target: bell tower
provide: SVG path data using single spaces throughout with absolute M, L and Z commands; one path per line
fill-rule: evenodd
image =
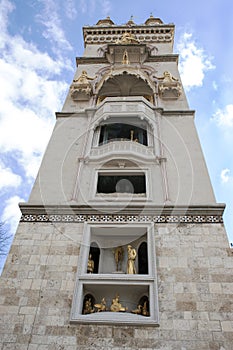
M 232 304 L 232 252 L 229 248 L 222 217 L 224 205 L 216 202 L 194 122 L 195 112 L 189 108 L 178 70 L 178 55 L 173 53 L 174 25 L 162 23 L 161 19 L 150 16 L 144 24 L 136 25 L 132 19 L 124 25 L 116 25 L 109 17 L 83 29 L 85 48 L 83 56 L 76 58 L 77 68 L 62 110 L 56 114 L 56 124 L 28 202 L 20 204 L 22 217 L 1 280 L 1 297 L 5 334 L 0 343 L 5 350 L 9 343 L 29 349 L 38 349 L 42 346 L 57 349 L 114 349 L 118 348 L 137 349 L 141 348 L 160 349 L 230 349 L 233 335 Z

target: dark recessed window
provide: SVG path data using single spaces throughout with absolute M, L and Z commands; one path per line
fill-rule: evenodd
M 137 126 L 127 124 L 119 123 L 112 123 L 114 124 L 110 124 L 102 125 L 101 127 L 99 143 L 99 145 L 108 143 L 114 141 L 133 141 L 147 146 L 147 131 L 144 129 Z
M 104 193 L 108 194 L 113 193 L 128 193 L 137 194 L 146 193 L 146 188 L 145 175 L 99 175 L 98 178 L 97 189 L 97 193 Z

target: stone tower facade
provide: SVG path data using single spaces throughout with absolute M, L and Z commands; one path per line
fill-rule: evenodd
M 62 111 L 56 114 L 57 121 L 28 202 L 20 205 L 22 217 L 1 278 L 0 311 L 0 349 L 41 350 L 109 349 L 230 350 L 233 343 L 232 266 L 232 253 L 229 247 L 222 218 L 225 205 L 216 202 L 194 123 L 194 111 L 189 109 L 178 71 L 178 56 L 173 53 L 174 26 L 151 16 L 143 25 L 137 25 L 131 20 L 124 25 L 117 25 L 109 18 L 99 21 L 95 26 L 83 28 L 85 47 L 84 56 L 77 58 L 77 69 Z

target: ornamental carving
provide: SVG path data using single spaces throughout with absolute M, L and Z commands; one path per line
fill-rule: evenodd
M 128 32 L 124 32 L 121 38 L 122 39 L 117 40 L 116 43 L 117 44 L 121 44 L 125 45 L 130 44 L 139 44 L 139 41 L 134 34 Z
M 181 84 L 178 79 L 173 76 L 172 75 L 170 72 L 166 71 L 163 73 L 163 77 L 157 79 L 160 80 L 160 81 L 158 85 L 159 93 L 160 97 L 164 99 L 178 99 L 182 92 Z
M 82 100 L 89 100 L 92 94 L 92 86 L 90 82 L 90 80 L 94 80 L 96 78 L 92 78 L 88 76 L 86 71 L 83 70 L 81 74 L 78 78 L 79 79 L 74 79 L 70 89 L 72 99 L 76 101 L 77 100 L 81 101 Z
M 77 214 L 25 214 L 21 218 L 20 222 L 54 222 L 79 223 L 83 222 L 96 223 L 130 223 L 134 222 L 141 223 L 149 222 L 158 223 L 178 223 L 176 224 L 183 223 L 203 224 L 207 223 L 223 223 L 223 219 L 221 215 L 167 215 L 169 214 L 161 215 L 126 215 L 128 214 L 116 215 L 107 214 L 105 215 L 95 215 L 87 214 L 85 215 Z

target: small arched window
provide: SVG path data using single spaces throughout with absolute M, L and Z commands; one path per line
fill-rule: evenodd
M 100 249 L 97 244 L 96 242 L 92 242 L 90 247 L 89 254 L 90 256 L 91 254 L 92 259 L 94 262 L 94 268 L 93 273 L 98 273 L 99 263 L 100 253 Z
M 147 244 L 146 242 L 142 242 L 139 247 L 138 252 L 138 273 L 141 274 L 148 274 L 148 253 Z

